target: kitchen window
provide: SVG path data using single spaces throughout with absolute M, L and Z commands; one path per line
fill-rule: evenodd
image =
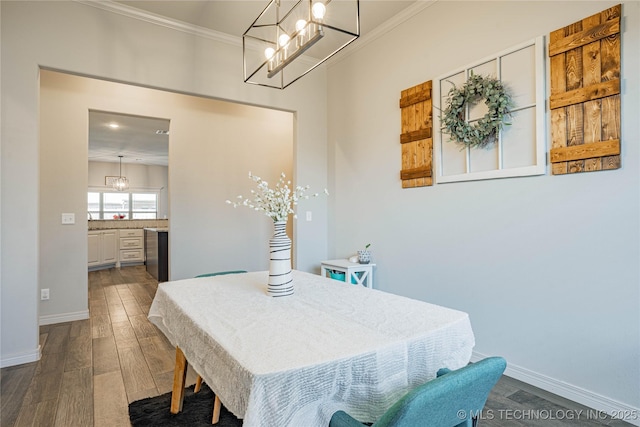
M 154 192 L 96 192 L 88 191 L 88 211 L 90 219 L 157 219 L 158 205 L 158 194 Z

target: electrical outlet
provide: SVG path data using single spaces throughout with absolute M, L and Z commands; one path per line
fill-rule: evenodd
M 47 289 L 41 289 L 41 300 L 49 300 L 50 294 L 48 287 Z

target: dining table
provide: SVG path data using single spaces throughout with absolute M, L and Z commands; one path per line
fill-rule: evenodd
M 228 410 L 243 421 L 243 427 L 326 427 L 333 413 L 341 409 L 363 422 L 373 422 L 407 392 L 434 378 L 440 368 L 458 369 L 469 363 L 475 342 L 468 313 L 375 289 L 371 289 L 305 272 L 293 270 L 294 295 L 273 298 L 267 294 L 268 271 L 206 277 L 171 281 L 159 284 L 148 317 L 166 336 L 177 350 L 173 395 L 177 410 L 181 410 L 184 385 L 184 373 L 188 363 L 200 375 Z

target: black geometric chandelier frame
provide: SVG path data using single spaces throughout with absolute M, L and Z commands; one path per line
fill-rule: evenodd
M 243 35 L 243 70 L 245 83 L 275 88 L 284 89 L 317 67 L 358 38 L 360 34 L 360 21 L 359 0 L 299 0 L 295 1 L 271 0 L 263 11 Z

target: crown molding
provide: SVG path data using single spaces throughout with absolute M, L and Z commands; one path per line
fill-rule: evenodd
M 336 56 L 327 60 L 327 68 L 335 65 L 352 54 L 363 48 L 413 17 L 438 1 L 439 0 L 416 0 L 413 4 L 392 17 L 365 35 L 361 37 L 355 42 L 348 46 Z
M 78 3 L 86 5 L 128 17 L 182 32 L 206 38 L 236 46 L 242 46 L 242 39 L 236 36 L 198 26 L 174 19 L 169 18 L 109 0 L 72 0 Z
M 174 19 L 169 18 L 109 0 L 73 0 L 75 2 L 160 26 L 235 46 L 242 46 L 242 38 L 225 33 L 209 29 Z M 338 63 L 413 17 L 439 0 L 417 0 L 411 5 L 368 33 L 347 46 L 338 53 L 326 61 L 325 66 L 330 67 Z

